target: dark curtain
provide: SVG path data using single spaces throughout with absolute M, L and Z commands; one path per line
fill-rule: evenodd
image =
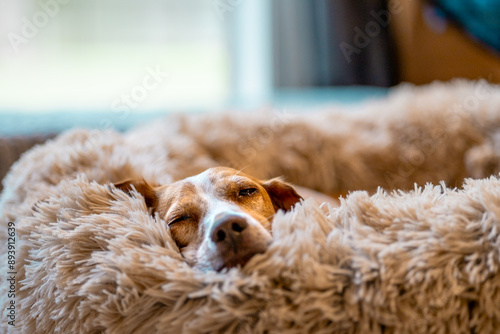
M 273 41 L 274 83 L 276 87 L 328 86 L 337 85 L 361 85 L 390 86 L 397 83 L 396 62 L 389 31 L 391 15 L 387 8 L 386 2 L 382 0 L 273 0 Z

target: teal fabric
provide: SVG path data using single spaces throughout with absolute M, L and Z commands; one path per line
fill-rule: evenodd
M 66 111 L 38 113 L 21 113 L 9 111 L 0 112 L 0 136 L 9 136 L 43 134 L 58 133 L 73 128 L 83 128 L 104 130 L 110 128 L 122 131 L 137 125 L 142 124 L 155 118 L 161 117 L 165 113 L 130 114 L 125 117 L 121 117 L 114 113 L 105 112 L 101 113 L 97 112 L 92 112 L 74 111 L 70 112 Z
M 436 0 L 436 4 L 450 17 L 459 23 L 468 33 L 497 51 L 500 51 L 500 0 Z
M 0 136 L 29 135 L 37 134 L 58 133 L 71 128 L 84 128 L 104 130 L 110 128 L 123 131 L 168 115 L 169 111 L 143 113 L 139 112 L 133 112 L 127 115 L 109 112 L 61 111 L 33 113 L 21 113 L 0 110 Z M 384 97 L 388 93 L 388 88 L 352 86 L 354 87 L 343 87 L 312 89 L 300 89 L 282 90 L 276 93 L 270 104 L 278 110 L 287 109 L 298 109 L 303 111 L 328 105 L 333 103 L 338 104 L 351 104 L 361 102 L 373 98 Z M 234 104 L 220 110 L 226 110 L 250 109 L 243 105 Z M 189 110 L 188 112 L 205 112 L 201 110 Z

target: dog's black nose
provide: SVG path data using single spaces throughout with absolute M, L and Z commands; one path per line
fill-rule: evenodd
M 247 221 L 241 216 L 231 214 L 229 215 L 217 216 L 211 235 L 211 239 L 214 243 L 219 244 L 224 244 L 228 246 L 237 252 L 237 246 L 241 240 L 241 236 L 244 231 L 248 225 Z

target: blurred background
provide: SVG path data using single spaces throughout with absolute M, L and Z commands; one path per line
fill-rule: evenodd
M 500 81 L 500 0 L 438 0 L 431 2 L 415 0 L 312 0 L 119 0 L 0 0 L 0 135 L 6 136 L 56 133 L 75 126 L 124 129 L 168 112 L 205 112 L 224 109 L 248 109 L 264 107 L 308 109 L 332 103 L 353 103 L 387 94 L 389 88 L 401 82 L 420 84 L 460 77 L 475 79 L 484 78 L 492 82 Z

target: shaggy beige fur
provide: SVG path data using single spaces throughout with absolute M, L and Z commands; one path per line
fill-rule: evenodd
M 16 223 L 18 238 L 16 243 L 17 259 L 16 327 L 8 326 L 5 314 L 2 319 L 3 330 L 30 333 L 205 333 L 222 332 L 267 333 L 494 333 L 500 326 L 500 178 L 467 180 L 460 191 L 445 188 L 461 184 L 465 176 L 480 178 L 499 171 L 500 87 L 458 81 L 448 84 L 437 83 L 424 87 L 400 86 L 386 99 L 361 105 L 356 111 L 338 107 L 313 114 L 262 113 L 257 115 L 224 114 L 176 116 L 124 134 L 75 130 L 29 152 L 12 168 L 4 184 L 1 222 L 4 235 L 8 221 Z M 377 187 L 407 189 L 397 192 L 354 192 L 342 201 L 340 208 L 320 207 L 308 199 L 291 212 L 277 215 L 273 224 L 274 241 L 267 253 L 255 257 L 243 268 L 220 273 L 197 271 L 184 263 L 162 220 L 150 216 L 140 195 L 132 198 L 108 185 L 124 178 L 144 176 L 149 182 L 166 183 L 225 163 L 261 178 L 283 175 L 295 183 L 331 193 L 359 189 L 375 191 Z M 410 190 L 417 184 L 444 180 L 443 184 Z M 2 305 L 7 305 L 6 284 L 2 284 Z

